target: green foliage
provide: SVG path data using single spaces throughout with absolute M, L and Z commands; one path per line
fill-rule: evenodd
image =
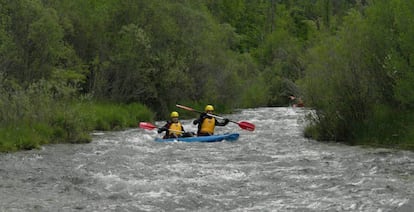
M 260 90 L 258 85 L 251 89 L 247 85 L 262 82 L 262 74 L 259 70 L 273 70 L 272 78 L 284 80 L 289 86 L 302 76 L 303 65 L 300 59 L 301 42 L 308 42 L 312 29 L 307 12 L 312 11 L 312 5 L 302 3 L 298 0 L 295 5 L 290 1 L 235 1 L 179 1 L 167 2 L 160 0 L 123 1 L 107 0 L 97 2 L 77 0 L 69 1 L 36 1 L 20 0 L 6 3 L 2 8 L 3 26 L 0 34 L 6 41 L 1 49 L 5 54 L 2 61 L 5 65 L 4 73 L 28 85 L 33 81 L 40 79 L 65 82 L 82 92 L 91 94 L 98 99 L 125 103 L 144 102 L 160 115 L 168 113 L 168 108 L 179 101 L 206 101 L 226 104 L 230 107 L 250 106 L 267 103 L 282 104 L 280 89 L 271 89 L 273 93 L 265 100 L 269 93 L 256 94 L 261 100 L 244 97 L 253 96 L 251 92 Z M 245 74 L 247 66 L 252 74 Z
M 10 123 L 4 124 L 0 127 L 0 152 L 13 151 L 37 148 L 44 144 L 65 142 L 74 143 L 83 143 L 92 141 L 88 133 L 93 130 L 117 130 L 124 129 L 128 127 L 136 127 L 139 121 L 153 121 L 153 113 L 146 107 L 141 104 L 120 105 L 107 103 L 106 104 L 90 102 L 72 103 L 66 106 L 62 105 L 51 112 L 51 116 L 49 120 L 43 120 L 33 124 L 16 120 L 14 124 Z
M 313 105 L 319 109 L 317 121 L 322 127 L 326 138 L 332 140 L 349 140 L 354 136 L 352 132 L 352 126 L 357 123 L 365 119 L 370 106 L 373 105 L 378 97 L 376 91 L 376 86 L 371 74 L 367 58 L 369 55 L 365 54 L 366 42 L 366 38 L 363 20 L 360 14 L 353 10 L 345 19 L 345 26 L 338 32 L 338 36 L 331 38 L 310 51 L 308 60 L 309 62 L 307 73 L 304 83 L 308 101 Z
M 233 44 L 231 49 L 241 52 L 249 52 L 255 48 L 261 43 L 266 32 L 266 17 L 267 9 L 269 6 L 269 2 L 263 1 L 228 0 L 224 1 L 208 1 L 206 4 L 209 10 L 218 21 L 223 24 L 228 24 L 235 28 L 235 33 L 237 33 L 237 37 L 238 42 Z
M 414 98 L 412 94 L 414 82 L 414 56 L 413 52 L 414 48 L 414 30 L 408 25 L 414 24 L 414 15 L 412 11 L 414 11 L 414 3 L 410 1 L 406 2 L 402 1 L 392 1 L 391 6 L 395 14 L 394 15 L 392 26 L 396 35 L 393 40 L 396 40 L 395 48 L 385 57 L 384 65 L 388 75 L 392 77 L 396 82 L 394 93 L 396 100 L 400 102 L 402 107 L 412 110 L 414 107 Z
M 47 143 L 46 138 L 41 135 L 37 132 L 35 128 L 30 127 L 26 126 L 21 126 L 17 127 L 12 127 L 0 128 L 0 152 L 12 151 L 23 150 L 27 150 L 40 147 L 41 144 Z M 45 135 L 47 136 L 48 131 Z
M 21 87 L 14 81 L 0 77 L 1 84 L 0 91 L 0 151 L 14 151 L 22 149 L 28 149 L 37 148 L 43 144 L 63 142 L 77 143 L 90 142 L 89 132 L 96 129 L 105 130 L 122 129 L 128 127 L 136 127 L 139 120 L 153 120 L 152 112 L 146 107 L 141 104 L 118 105 L 116 104 L 101 104 L 85 100 L 81 101 L 73 96 L 77 90 L 72 87 L 68 87 L 65 82 L 59 83 L 55 81 L 49 81 L 41 80 L 31 84 L 26 88 Z
M 67 44 L 64 40 L 65 34 L 56 10 L 52 8 L 44 8 L 40 1 L 18 0 L 20 1 L 7 1 L 7 3 L 2 3 L 1 16 L 2 20 L 0 30 L 0 35 L 2 42 L 0 50 L 1 54 L 0 63 L 4 65 L 1 71 L 7 75 L 19 80 L 22 83 L 28 84 L 39 79 L 47 79 L 51 77 L 53 72 L 58 68 L 62 70 L 70 69 L 73 71 L 81 71 L 78 57 L 74 53 L 72 47 Z
M 153 114 L 147 107 L 141 104 L 134 103 L 126 105 L 122 104 L 106 103 L 84 103 L 76 106 L 77 110 L 79 110 L 80 117 L 86 117 L 81 119 L 86 122 L 87 130 L 116 130 L 123 129 L 129 127 L 137 127 L 137 123 L 141 121 L 150 121 L 154 119 Z
M 267 97 L 268 92 L 266 92 L 267 87 L 264 79 L 262 78 L 258 78 L 257 81 L 253 82 L 251 86 L 247 86 L 245 91 L 241 93 L 243 94 L 242 99 L 241 106 L 246 107 L 258 107 L 263 105 L 267 105 L 268 95 Z
M 104 0 L 96 1 L 74 0 L 0 0 L 0 127 L 12 130 L 20 130 L 28 135 L 33 129 L 43 135 L 34 141 L 34 148 L 46 140 L 79 142 L 87 140 L 86 130 L 101 129 L 118 129 L 129 126 L 135 126 L 138 118 L 150 119 L 154 118 L 148 108 L 154 111 L 159 119 L 170 112 L 176 103 L 187 103 L 204 107 L 205 103 L 213 104 L 226 111 L 241 107 L 274 106 L 289 105 L 289 95 L 302 97 L 317 110 L 307 134 L 312 134 L 321 139 L 332 140 L 352 140 L 365 135 L 358 132 L 355 127 L 374 129 L 378 120 L 394 120 L 389 117 L 398 111 L 410 114 L 414 106 L 413 82 L 414 40 L 414 22 L 414 3 L 410 1 L 394 0 L 354 1 L 311 0 L 281 0 L 259 1 L 238 0 L 206 1 L 201 0 L 185 1 L 146 0 L 132 1 Z M 91 96 L 92 102 L 84 102 L 82 95 Z M 380 113 L 376 105 L 384 106 L 386 112 Z M 400 125 L 392 121 L 388 128 Z M 136 101 L 149 106 L 143 108 Z M 411 136 L 406 130 L 400 134 Z
M 336 35 L 323 40 L 322 44 L 314 47 L 309 52 L 306 76 L 302 81 L 307 95 L 308 102 L 317 108 L 316 117 L 313 117 L 313 123 L 307 130 L 307 135 L 314 135 L 317 139 L 338 140 L 343 140 L 353 143 L 371 143 L 383 146 L 399 147 L 409 143 L 411 124 L 413 120 L 406 120 L 402 114 L 411 114 L 410 106 L 413 98 L 409 96 L 412 85 L 412 76 L 413 70 L 408 59 L 410 53 L 401 49 L 401 42 L 405 40 L 405 49 L 409 44 L 408 40 L 401 39 L 401 35 L 405 35 L 407 30 L 399 24 L 402 19 L 410 19 L 407 10 L 401 8 L 409 8 L 410 3 L 402 1 L 381 1 L 376 1 L 362 13 L 356 10 L 352 10 L 343 19 L 344 23 Z
M 140 101 L 145 102 L 157 96 L 157 91 L 155 87 L 155 83 L 152 81 L 153 77 L 151 73 L 152 69 L 151 65 L 152 61 L 150 50 L 151 46 L 150 41 L 143 29 L 140 28 L 133 24 L 124 26 L 119 33 L 119 38 L 116 44 L 116 56 L 114 54 L 113 65 L 109 66 L 105 71 L 106 80 L 105 87 L 110 87 L 110 90 L 106 91 L 114 100 L 127 102 Z
M 373 108 L 372 113 L 368 119 L 360 124 L 355 126 L 356 137 L 351 144 L 366 145 L 391 148 L 401 148 L 414 150 L 413 133 L 412 134 L 414 119 L 414 113 L 408 113 L 405 111 L 401 111 L 398 109 L 383 105 L 378 105 Z
M 414 72 L 405 72 L 407 73 L 403 73 L 404 77 L 400 79 L 396 82 L 395 91 L 395 96 L 398 101 L 406 107 L 412 109 L 414 108 Z
M 36 1 L 20 0 L 11 2 L 5 1 L 2 10 L 2 37 L 5 41 L 2 49 L 7 53 L 2 63 L 14 69 L 7 68 L 3 71 L 22 81 L 36 80 L 41 78 L 61 80 L 74 85 L 83 92 L 90 93 L 100 99 L 127 103 L 137 101 L 144 102 L 161 113 L 165 113 L 170 105 L 177 101 L 205 99 L 239 105 L 256 104 L 241 97 L 252 91 L 234 92 L 248 84 L 262 81 L 258 70 L 272 70 L 271 77 L 282 80 L 282 87 L 287 85 L 288 88 L 272 89 L 267 101 L 259 101 L 281 104 L 285 102 L 278 97 L 298 91 L 288 91 L 293 83 L 303 76 L 304 65 L 302 59 L 303 46 L 311 44 L 313 35 L 321 29 L 320 20 L 324 20 L 329 28 L 336 16 L 340 16 L 353 5 L 349 2 L 341 3 L 322 0 L 313 3 L 301 1 L 185 1 L 166 2 L 159 0 L 124 1 L 106 0 L 97 2 L 77 0 L 69 1 Z M 251 59 L 245 60 L 244 52 L 251 52 L 260 66 L 251 66 Z M 238 77 L 244 66 L 249 66 L 255 75 Z M 276 80 L 276 85 L 269 84 L 270 87 L 279 87 L 280 80 Z

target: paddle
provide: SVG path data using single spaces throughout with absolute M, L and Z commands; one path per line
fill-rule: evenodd
M 145 129 L 149 130 L 158 129 L 158 127 L 150 123 L 146 122 L 140 122 L 139 125 L 139 127 Z M 176 132 L 180 132 L 184 133 L 184 131 L 183 131 L 168 129 L 169 131 Z
M 245 130 L 252 131 L 256 130 L 255 129 L 255 125 L 251 123 L 245 121 L 237 122 L 230 120 L 229 121 L 233 123 L 238 124 L 239 127 Z M 198 111 L 192 108 L 185 106 L 177 104 L 176 105 L 176 106 L 182 109 L 194 112 L 200 113 L 204 113 L 205 112 Z M 223 117 L 207 113 L 206 114 L 212 117 L 218 118 L 221 119 L 226 119 Z

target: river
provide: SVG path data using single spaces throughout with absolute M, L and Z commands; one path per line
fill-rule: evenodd
M 242 130 L 237 124 L 231 123 L 224 127 L 217 127 L 216 133 L 237 132 L 241 134 L 239 140 L 234 142 L 200 143 L 187 143 L 181 142 L 163 143 L 153 142 L 158 133 L 137 128 L 116 132 L 93 132 L 93 142 L 86 144 L 64 144 L 48 145 L 36 150 L 0 154 L 0 211 L 378 211 L 414 211 L 414 153 L 407 151 L 355 147 L 334 143 L 320 143 L 303 137 L 304 117 L 308 110 L 297 108 L 285 108 L 259 108 L 242 110 L 226 117 L 236 121 L 244 120 L 255 124 L 257 129 L 253 132 Z M 192 120 L 182 120 L 187 131 L 195 131 L 196 127 L 191 124 Z

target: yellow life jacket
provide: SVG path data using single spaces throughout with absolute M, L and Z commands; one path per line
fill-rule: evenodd
M 179 136 L 183 133 L 181 132 L 182 130 L 182 126 L 180 122 L 176 123 L 171 123 L 171 125 L 169 127 L 169 133 L 170 135 L 174 134 L 178 136 Z
M 205 133 L 214 134 L 215 122 L 215 118 L 213 117 L 209 118 L 205 118 L 202 123 L 201 126 L 200 131 L 201 133 Z

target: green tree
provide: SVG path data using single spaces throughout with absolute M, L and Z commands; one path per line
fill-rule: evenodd
M 133 24 L 131 24 L 123 27 L 119 33 L 119 37 L 116 41 L 115 50 L 111 64 L 105 71 L 106 82 L 102 89 L 108 89 L 103 93 L 108 93 L 112 100 L 124 102 L 132 102 L 136 101 L 141 102 L 148 102 L 152 99 L 157 98 L 157 91 L 155 85 L 154 77 L 157 73 L 152 66 L 153 59 L 151 57 L 151 43 L 145 32 L 140 28 Z
M 322 40 L 324 42 L 309 50 L 308 64 L 304 81 L 308 101 L 317 108 L 316 127 L 318 133 L 317 138 L 331 140 L 344 140 L 349 141 L 362 138 L 367 135 L 373 139 L 389 138 L 400 133 L 400 131 L 409 131 L 409 126 L 413 126 L 406 120 L 398 120 L 401 108 L 409 108 L 411 98 L 400 94 L 411 88 L 412 76 L 412 69 L 409 60 L 413 40 L 406 33 L 410 33 L 403 23 L 409 23 L 413 19 L 410 11 L 414 9 L 412 4 L 400 0 L 389 1 L 379 0 L 374 2 L 362 11 L 352 10 L 343 18 L 344 22 L 337 34 Z M 383 129 L 380 134 L 374 134 L 379 129 Z M 402 110 L 406 113 L 410 114 L 410 110 Z

